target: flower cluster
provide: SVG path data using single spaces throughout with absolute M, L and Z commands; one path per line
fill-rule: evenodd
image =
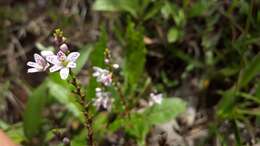
M 94 103 L 93 104 L 96 108 L 96 109 L 100 111 L 101 110 L 105 110 L 110 111 L 112 107 L 113 99 L 112 100 L 109 96 L 109 93 L 107 92 L 103 92 L 100 88 L 96 88 L 96 99 L 94 99 Z
M 93 77 L 95 77 L 97 82 L 101 83 L 101 87 L 102 85 L 105 90 L 107 88 L 105 87 L 111 86 L 113 82 L 113 69 L 118 69 L 120 65 L 116 64 L 112 64 L 111 57 L 109 49 L 105 49 L 105 53 L 104 51 L 105 57 L 104 62 L 106 65 L 106 66 L 108 69 L 95 66 L 93 68 Z M 101 90 L 101 88 L 96 88 L 96 98 L 93 105 L 95 106 L 97 110 L 105 110 L 109 111 L 111 109 L 113 101 L 114 100 L 110 98 L 109 93 Z
M 60 75 L 63 80 L 67 79 L 69 75 L 70 69 L 75 68 L 76 68 L 76 61 L 80 54 L 79 52 L 72 52 L 70 53 L 68 45 L 64 42 L 66 40 L 60 34 L 56 32 L 54 36 L 55 36 L 55 40 L 60 41 L 55 44 L 60 44 L 58 47 L 59 49 L 57 53 L 58 54 L 55 54 L 51 51 L 43 51 L 42 50 L 41 55 L 37 54 L 34 54 L 34 58 L 35 62 L 30 62 L 32 61 L 27 62 L 27 65 L 31 67 L 33 67 L 28 69 L 28 73 L 43 72 L 47 70 L 49 67 L 49 71 L 52 72 L 60 71 Z M 63 41 L 62 43 L 60 42 Z
M 93 68 L 94 72 L 92 75 L 95 77 L 96 77 L 97 82 L 103 83 L 105 86 L 110 86 L 112 83 L 112 73 L 109 71 L 105 69 L 103 69 L 99 67 L 94 66 Z

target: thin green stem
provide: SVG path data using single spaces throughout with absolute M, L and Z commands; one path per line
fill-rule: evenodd
M 242 146 L 240 137 L 239 130 L 237 126 L 236 120 L 232 120 L 231 122 L 234 129 L 234 132 L 237 145 L 236 143 L 237 146 Z

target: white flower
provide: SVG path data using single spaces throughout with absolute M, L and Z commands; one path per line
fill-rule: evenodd
M 105 110 L 110 111 L 112 107 L 113 100 L 110 98 L 109 97 L 109 93 L 105 92 L 101 92 L 103 91 L 99 88 L 96 88 L 96 97 L 97 97 L 94 101 L 93 105 L 95 106 L 97 110 Z
M 108 70 L 97 67 L 93 67 L 94 71 L 93 76 L 97 78 L 97 82 L 101 82 L 102 83 L 106 86 L 110 86 L 112 82 L 112 72 L 111 74 Z
M 119 67 L 119 65 L 117 64 L 113 64 L 113 68 L 116 69 L 120 68 Z
M 29 73 L 42 72 L 46 70 L 50 65 L 43 57 L 38 54 L 34 54 L 34 58 L 35 62 L 30 62 L 32 61 L 27 62 L 27 65 L 31 67 L 33 68 L 29 68 L 27 72 Z
M 54 65 L 50 68 L 50 72 L 60 71 L 60 75 L 63 80 L 67 79 L 67 78 L 69 74 L 70 68 L 74 68 L 76 67 L 76 63 L 75 62 L 80 55 L 80 53 L 76 52 L 69 53 L 67 57 L 62 51 L 60 51 L 56 54 L 58 55 L 52 55 L 46 56 L 46 60 L 52 64 Z
M 150 93 L 150 98 L 149 105 L 157 104 L 161 104 L 163 99 L 163 94 L 159 93 L 161 94 L 158 94 Z
M 41 55 L 46 58 L 47 56 L 54 55 L 54 53 L 53 52 L 48 50 L 43 50 L 45 51 L 41 51 Z

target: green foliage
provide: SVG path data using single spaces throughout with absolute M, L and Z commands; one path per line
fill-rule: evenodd
M 249 64 L 247 64 L 245 68 L 242 72 L 239 84 L 242 88 L 243 87 L 247 85 L 248 85 L 249 82 L 258 74 L 259 74 L 260 70 L 260 54 L 257 54 Z
M 141 76 L 143 72 L 146 59 L 146 51 L 147 53 L 143 40 L 144 36 L 143 38 L 142 30 L 135 28 L 135 25 L 131 22 L 130 21 L 127 28 L 126 37 L 127 43 L 125 48 L 124 51 L 124 67 L 123 65 L 124 73 L 125 85 L 125 89 L 129 89 L 132 90 L 136 87 L 137 83 Z
M 26 107 L 23 118 L 24 132 L 27 138 L 30 139 L 38 134 L 39 134 L 41 127 L 42 122 L 43 124 L 42 112 L 44 108 L 44 106 L 47 102 L 48 101 L 47 82 L 45 82 L 34 90 L 30 96 L 28 101 Z
M 51 23 L 66 28 L 71 32 L 73 42 L 68 42 L 78 47 L 79 42 L 92 42 L 88 38 L 91 33 L 70 31 L 77 27 L 82 28 L 86 27 L 94 32 L 98 32 L 97 28 L 101 27 L 98 42 L 79 46 L 81 54 L 77 62 L 77 68 L 72 71 L 77 75 L 82 69 L 86 69 L 88 76 L 83 76 L 86 72 L 79 75 L 88 83 L 86 87 L 82 88 L 87 95 L 88 101 L 92 101 L 95 96 L 95 88 L 101 85 L 92 76 L 92 67 L 84 67 L 89 59 L 93 66 L 105 67 L 104 58 L 104 50 L 108 45 L 119 54 L 123 53 L 123 57 L 116 55 L 119 65 L 123 59 L 122 70 L 118 69 L 115 74 L 124 76 L 118 78 L 124 96 L 131 109 L 129 117 L 122 116 L 125 110 L 116 87 L 105 87 L 111 94 L 114 100 L 113 107 L 111 113 L 105 113 L 93 112 L 95 138 L 100 141 L 106 134 L 123 128 L 127 134 L 136 139 L 139 145 L 144 145 L 144 138 L 152 125 L 166 122 L 174 118 L 181 112 L 185 110 L 185 104 L 182 100 L 175 98 L 166 98 L 162 104 L 153 106 L 140 113 L 133 113 L 140 98 L 146 98 L 147 93 L 155 88 L 159 91 L 169 93 L 178 92 L 182 93 L 182 86 L 191 85 L 197 92 L 192 92 L 194 97 L 200 97 L 206 101 L 214 97 L 214 103 L 209 103 L 217 106 L 215 128 L 215 138 L 223 145 L 229 145 L 228 138 L 220 132 L 219 127 L 225 120 L 233 124 L 234 132 L 238 146 L 240 143 L 237 122 L 243 122 L 253 119 L 259 120 L 260 90 L 259 74 L 260 68 L 260 56 L 259 51 L 260 31 L 259 27 L 260 21 L 259 1 L 236 0 L 232 1 L 200 0 L 193 1 L 189 0 L 180 1 L 164 0 L 94 0 L 92 7 L 94 11 L 103 11 L 103 14 L 92 12 L 85 15 L 86 8 L 80 1 L 71 7 L 69 2 L 60 3 L 60 7 L 57 7 L 58 3 L 49 1 L 46 5 L 47 11 L 43 15 L 48 15 L 50 19 L 46 26 L 45 16 L 38 17 L 45 19 L 30 20 L 26 12 L 28 11 L 26 5 L 20 5 L 4 6 L 0 6 L 0 16 L 4 22 L 0 32 L 0 37 L 3 47 L 9 50 L 14 47 L 14 58 L 18 58 L 27 51 L 20 50 L 24 47 L 30 46 L 30 40 L 40 50 L 55 50 L 55 47 L 45 47 L 40 43 L 35 43 L 30 39 L 45 41 L 47 31 Z M 23 117 L 23 126 L 10 124 L 0 120 L 0 127 L 12 138 L 19 143 L 26 139 L 30 140 L 34 137 L 48 141 L 55 136 L 49 132 L 46 139 L 45 131 L 51 127 L 48 122 L 53 119 L 46 119 L 41 115 L 49 104 L 60 103 L 71 114 L 63 119 L 66 123 L 72 115 L 82 122 L 83 118 L 80 107 L 71 92 L 74 88 L 65 81 L 61 81 L 59 75 L 55 73 L 46 77 L 42 84 L 32 90 Z M 0 64 L 5 66 L 0 69 L 0 75 L 4 75 L 4 82 L 12 64 L 5 65 L 13 60 L 11 51 L 3 51 Z M 77 134 L 71 136 L 72 145 L 78 146 L 86 145 L 86 131 L 80 129 Z M 0 84 L 0 96 L 5 97 L 13 85 L 13 76 L 7 86 Z M 86 19 L 84 18 L 99 18 L 98 22 Z M 110 121 L 110 115 L 115 115 L 115 121 Z M 204 80 L 208 81 L 208 85 L 200 85 Z M 6 98 L 0 98 L 0 104 L 4 103 Z M 99 27 L 91 24 L 107 24 Z M 38 6 L 38 4 L 33 4 L 29 7 Z M 33 49 L 27 54 L 34 53 Z M 251 121 L 247 125 L 253 125 Z M 198 84 L 193 83 L 198 80 Z
M 19 123 L 12 125 L 12 127 L 10 127 L 5 131 L 8 136 L 13 140 L 14 140 L 15 143 L 21 143 L 21 142 L 26 140 L 26 138 L 24 134 L 23 127 L 22 123 Z
M 120 118 L 112 123 L 109 128 L 113 131 L 118 129 L 119 128 L 124 127 L 127 132 L 134 137 L 137 138 L 138 142 L 140 145 L 144 145 L 145 141 L 145 137 L 151 127 L 151 126 L 169 121 L 170 120 L 176 118 L 176 116 L 185 111 L 186 107 L 186 103 L 182 100 L 179 98 L 165 98 L 161 104 L 157 104 L 152 106 L 148 108 L 143 112 L 141 113 L 132 114 L 129 118 L 123 119 Z
M 132 1 L 124 0 L 96 0 L 93 6 L 94 11 L 95 10 L 102 11 L 113 11 L 111 12 L 118 11 L 124 11 L 128 12 L 132 15 L 136 17 L 137 15 L 137 9 L 139 6 L 138 2 L 140 1 L 138 0 L 130 0 Z
M 93 49 L 94 48 L 90 45 L 87 45 L 83 46 L 80 50 L 80 55 L 78 59 L 77 60 L 77 66 L 75 70 L 74 68 L 74 72 L 77 74 L 79 73 L 86 63 L 89 58 L 90 55 Z
M 105 65 L 104 58 L 105 58 L 104 54 L 105 50 L 107 47 L 107 42 L 108 40 L 106 31 L 104 26 L 101 27 L 101 32 L 100 37 L 98 41 L 95 45 L 93 52 L 91 54 L 90 60 L 93 66 L 104 67 Z
M 177 40 L 179 37 L 179 30 L 177 28 L 173 27 L 171 29 L 170 27 L 170 31 L 169 29 L 167 36 L 169 44 L 170 43 L 174 43 L 176 40 L 177 42 Z
M 104 63 L 105 57 L 104 53 L 107 46 L 107 34 L 105 28 L 103 27 L 105 26 L 101 27 L 101 33 L 100 37 L 93 50 L 90 57 L 91 64 L 94 66 L 103 67 L 105 66 L 105 61 Z M 97 83 L 95 78 L 91 75 L 86 91 L 87 91 L 87 98 L 91 99 L 95 98 L 95 88 L 97 87 L 98 83 Z
M 77 105 L 77 101 L 76 101 L 74 96 L 76 96 L 71 93 L 71 90 L 68 83 L 65 81 L 63 81 L 59 80 L 58 82 L 54 80 L 59 78 L 58 72 L 57 74 L 53 74 L 52 79 L 55 79 L 53 80 L 47 80 L 47 84 L 49 93 L 49 96 L 56 100 L 57 101 L 65 106 L 74 116 L 79 118 L 82 120 L 83 120 L 83 116 L 81 110 L 75 105 Z
M 148 115 L 146 117 L 146 119 L 151 125 L 156 124 L 157 124 L 169 121 L 169 120 L 174 118 L 179 114 L 185 111 L 186 103 L 182 100 L 180 98 L 172 97 L 171 98 L 167 98 L 163 100 L 161 104 L 157 104 L 152 107 L 147 109 L 144 113 L 144 115 Z

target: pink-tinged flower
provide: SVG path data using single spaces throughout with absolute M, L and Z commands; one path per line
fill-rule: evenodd
M 65 53 L 69 51 L 68 45 L 64 43 L 61 45 L 60 45 L 59 49 L 63 52 Z
M 77 59 L 80 55 L 80 53 L 78 52 L 73 52 L 69 54 L 67 56 L 61 51 L 60 51 L 56 54 L 58 55 L 51 55 L 46 57 L 46 60 L 52 64 L 54 65 L 50 68 L 50 72 L 60 71 L 60 75 L 63 80 L 67 79 L 67 78 L 69 74 L 70 68 L 76 68 L 76 63 L 75 63 Z
M 100 88 L 96 88 L 96 97 L 98 98 L 94 99 L 94 103 L 93 104 L 96 108 L 98 110 L 105 110 L 110 111 L 112 107 L 113 100 L 110 98 L 109 97 L 109 93 L 105 92 L 103 92 Z
M 94 71 L 93 76 L 97 78 L 97 82 L 101 82 L 102 83 L 106 86 L 110 86 L 112 82 L 112 73 L 105 69 L 103 69 L 99 67 L 93 67 Z
M 29 73 L 42 72 L 46 70 L 50 65 L 43 57 L 38 54 L 34 54 L 34 58 L 35 62 L 30 61 L 28 62 L 27 63 L 28 67 L 29 66 L 33 68 L 29 68 L 27 72 Z
M 150 93 L 150 98 L 149 105 L 157 104 L 161 104 L 163 99 L 163 94 L 159 93 L 161 94 L 158 94 Z

